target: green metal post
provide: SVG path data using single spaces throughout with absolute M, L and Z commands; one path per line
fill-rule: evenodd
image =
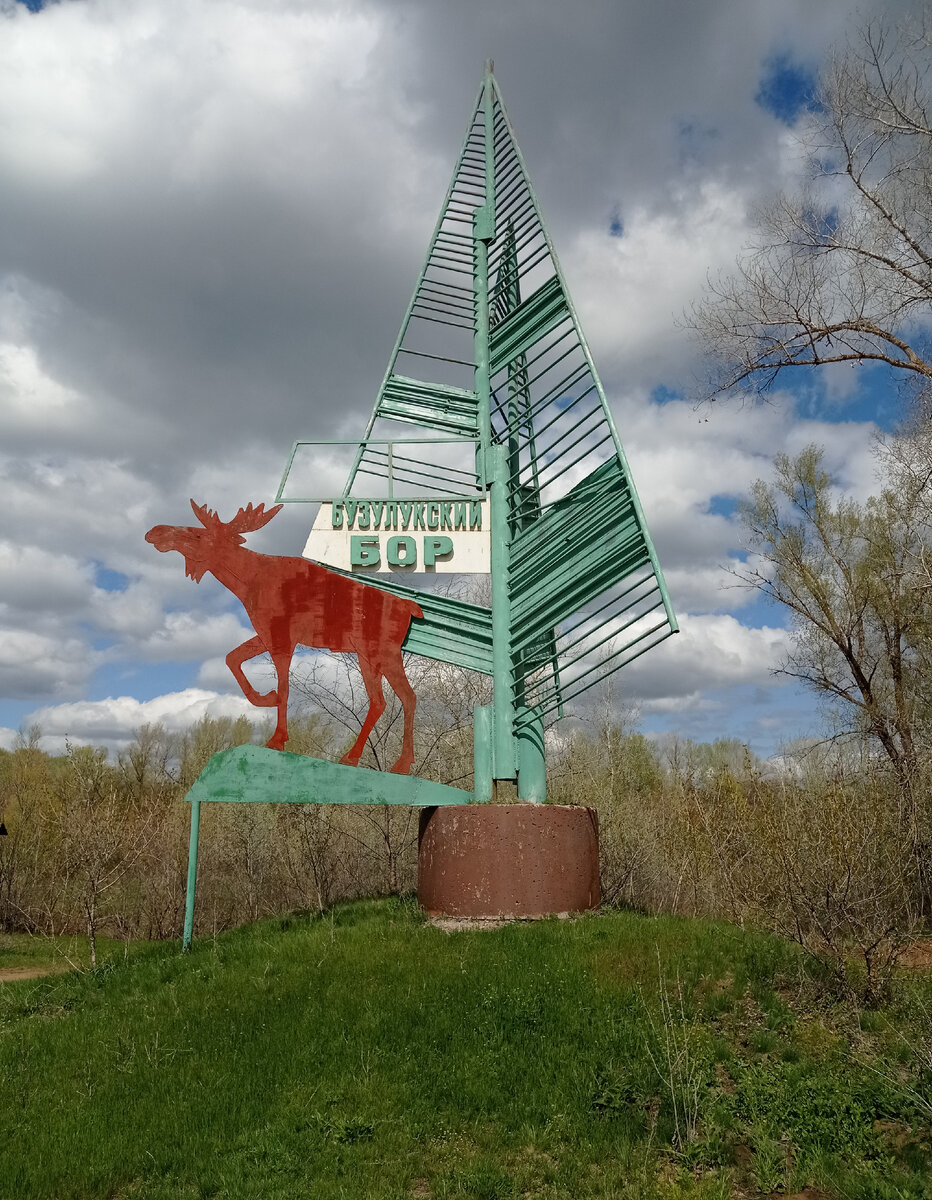
M 184 927 L 183 938 L 183 951 L 189 951 L 191 947 L 193 934 L 199 827 L 200 800 L 191 800 L 191 822 L 189 840 L 189 853 Z
M 517 741 L 518 769 L 518 800 L 540 804 L 546 801 L 546 767 L 543 723 L 539 715 L 533 710 L 522 707 L 517 711 L 521 719 L 518 724 Z
M 493 742 L 492 731 L 492 708 L 488 706 L 475 706 L 474 711 L 474 786 L 473 797 L 475 803 L 486 803 L 491 801 L 493 772 L 492 753 Z
M 516 776 L 514 736 L 514 681 L 510 640 L 510 605 L 508 587 L 510 521 L 508 447 L 492 444 L 491 423 L 489 246 L 496 233 L 495 202 L 493 85 L 490 62 L 485 71 L 483 105 L 485 128 L 485 203 L 474 215 L 475 381 L 479 417 L 481 477 L 490 499 L 493 687 L 492 725 L 492 779 L 513 780 Z M 481 728 L 476 729 L 476 739 L 481 735 Z
M 511 532 L 508 478 L 508 448 L 502 444 L 490 447 L 490 503 L 492 620 L 494 779 L 513 780 L 516 775 L 514 736 L 514 674 L 511 647 L 511 615 L 508 577 L 509 573 Z

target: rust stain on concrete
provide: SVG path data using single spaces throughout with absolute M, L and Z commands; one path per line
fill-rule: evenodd
M 418 894 L 420 906 L 432 915 L 477 919 L 528 919 L 581 912 L 598 908 L 600 901 L 597 813 L 592 809 L 572 806 L 515 804 L 511 805 L 466 805 L 422 810 L 419 833 Z

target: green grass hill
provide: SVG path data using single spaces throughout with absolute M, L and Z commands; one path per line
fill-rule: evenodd
M 320 916 L 268 921 L 199 943 L 185 956 L 175 944 L 135 945 L 96 968 L 0 984 L 0 1197 L 15 1200 L 230 1198 L 357 1200 L 557 1198 L 750 1197 L 800 1194 L 867 1200 L 932 1197 L 932 985 L 924 975 L 901 982 L 889 1010 L 864 1012 L 831 994 L 828 983 L 786 943 L 724 924 L 617 913 L 448 934 L 425 923 L 410 900 L 348 903 Z M 0 945 L 0 967 L 29 961 L 13 941 Z

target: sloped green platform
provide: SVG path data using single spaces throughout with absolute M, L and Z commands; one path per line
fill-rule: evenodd
M 414 777 L 339 764 L 311 757 L 250 745 L 243 745 L 214 754 L 186 796 L 188 801 L 350 804 L 392 804 L 422 807 L 471 803 L 474 796 L 465 790 Z

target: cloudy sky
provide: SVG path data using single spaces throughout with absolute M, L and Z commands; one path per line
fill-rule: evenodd
M 37 721 L 51 751 L 68 737 L 119 746 L 147 721 L 178 727 L 204 713 L 252 713 L 222 662 L 227 651 L 250 635 L 242 608 L 208 575 L 199 586 L 185 578 L 180 557 L 158 555 L 143 537 L 153 523 L 190 523 L 189 496 L 229 516 L 243 502 L 271 501 L 293 440 L 361 435 L 448 183 L 486 58 L 490 56 L 622 436 L 683 630 L 638 662 L 623 679 L 648 731 L 741 738 L 763 755 L 813 728 L 813 701 L 771 674 L 788 644 L 783 615 L 734 587 L 725 568 L 742 546 L 734 506 L 779 452 L 821 442 L 843 485 L 862 496 L 874 486 L 871 434 L 898 414 L 870 374 L 851 370 L 806 380 L 767 403 L 696 408 L 690 396 L 703 359 L 681 322 L 709 274 L 729 265 L 747 239 L 754 203 L 800 176 L 802 98 L 829 50 L 879 5 L 851 0 L 469 0 L 0 0 L 0 743 Z M 294 504 L 250 543 L 271 552 L 300 553 L 312 514 Z M 894 15 L 920 10 L 916 1 L 882 6 Z

